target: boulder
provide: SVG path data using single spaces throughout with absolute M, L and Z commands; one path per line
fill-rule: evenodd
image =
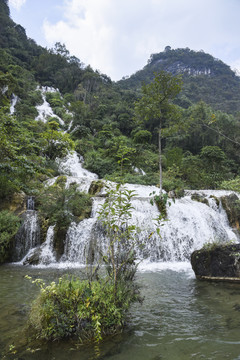
M 88 192 L 89 192 L 90 195 L 95 195 L 95 196 L 99 195 L 99 194 L 103 188 L 104 186 L 104 185 L 103 181 L 99 180 L 93 180 L 91 184 Z
M 210 244 L 212 245 L 206 246 L 199 250 L 194 251 L 191 256 L 191 262 L 193 270 L 197 278 L 235 278 L 240 280 L 240 244 L 222 245 Z
M 30 252 L 30 253 L 25 259 L 23 263 L 23 265 L 38 265 L 40 260 L 41 252 L 41 248 L 39 247 L 34 249 L 32 250 L 34 251 Z

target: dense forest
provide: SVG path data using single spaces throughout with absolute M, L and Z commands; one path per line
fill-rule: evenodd
M 185 189 L 209 188 L 214 189 L 222 188 L 236 190 L 240 189 L 239 165 L 240 127 L 240 78 L 223 62 L 202 51 L 197 52 L 189 49 L 172 49 L 167 46 L 163 52 L 151 55 L 148 64 L 129 78 L 114 82 L 106 75 L 92 69 L 90 65 L 83 64 L 80 59 L 70 55 L 64 44 L 56 43 L 54 48 L 50 49 L 43 48 L 27 37 L 25 30 L 22 26 L 14 23 L 10 16 L 7 0 L 0 0 L 0 207 L 0 221 L 2 229 L 7 228 L 0 239 L 3 248 L 17 227 L 18 220 L 11 216 L 5 213 L 15 193 L 23 193 L 36 196 L 40 210 L 46 189 L 44 184 L 47 179 L 61 174 L 55 160 L 65 156 L 73 149 L 84 158 L 84 167 L 105 179 L 124 182 L 159 185 L 158 166 L 159 159 L 158 138 L 158 128 L 155 117 L 145 119 L 139 116 L 138 105 L 141 100 L 144 87 L 153 81 L 156 74 L 162 71 L 182 79 L 181 92 L 171 101 L 171 114 L 165 117 L 162 140 L 163 190 L 174 191 L 178 195 Z M 52 111 L 42 119 L 39 115 L 39 108 L 46 103 Z

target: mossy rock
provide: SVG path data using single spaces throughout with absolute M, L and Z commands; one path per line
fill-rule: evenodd
M 35 249 L 36 250 L 31 253 L 31 254 L 27 256 L 23 263 L 23 265 L 38 265 L 40 260 L 41 252 L 40 246 L 39 248 Z
M 202 249 L 194 251 L 191 256 L 191 262 L 193 270 L 198 278 L 202 276 L 207 277 L 230 277 L 228 278 L 240 277 L 240 244 L 222 245 L 213 244 L 209 247 L 203 247 Z
M 42 244 L 46 239 L 47 231 L 49 227 L 49 221 L 41 216 L 39 216 L 40 232 L 40 243 Z
M 102 189 L 103 189 L 104 185 L 103 181 L 99 180 L 93 180 L 91 184 L 89 190 L 89 194 L 92 195 L 98 195 Z
M 195 193 L 191 196 L 191 198 L 193 201 L 197 201 L 201 203 L 205 204 L 209 206 L 209 204 L 208 200 L 203 196 L 199 194 Z
M 239 230 L 240 228 L 240 201 L 237 196 L 236 194 L 232 193 L 232 194 L 225 196 L 221 197 L 220 199 L 223 207 L 227 214 L 228 219 L 231 226 L 234 227 Z
M 215 200 L 216 203 L 219 208 L 220 202 L 219 198 L 215 197 L 217 196 L 212 195 L 211 194 L 210 198 Z
M 16 214 L 17 215 L 19 215 L 26 211 L 27 207 L 26 206 L 26 201 L 27 197 L 25 193 L 23 192 L 19 192 L 21 193 L 15 193 L 0 202 L 0 211 L 3 210 L 8 210 Z
M 54 237 L 53 246 L 56 253 L 56 260 L 58 261 L 64 253 L 64 249 L 66 237 L 67 232 L 68 228 L 66 227 L 60 227 L 57 223 L 54 229 Z

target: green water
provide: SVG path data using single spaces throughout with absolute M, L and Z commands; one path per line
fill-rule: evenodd
M 16 359 L 21 360 L 86 360 L 90 359 L 109 360 L 154 360 L 167 359 L 171 360 L 206 359 L 240 359 L 240 285 L 234 284 L 200 282 L 196 280 L 190 270 L 182 271 L 175 271 L 168 269 L 152 272 L 139 272 L 137 281 L 141 284 L 142 293 L 145 298 L 143 305 L 136 305 L 132 307 L 128 327 L 124 333 L 106 340 L 97 349 L 92 345 L 87 346 L 79 345 L 70 342 L 52 343 L 47 345 L 37 344 L 27 344 L 24 331 L 29 305 L 38 292 L 37 288 L 24 278 L 25 274 L 51 281 L 66 272 L 73 272 L 79 274 L 81 270 L 34 269 L 11 265 L 0 266 L 0 358 L 9 360 Z

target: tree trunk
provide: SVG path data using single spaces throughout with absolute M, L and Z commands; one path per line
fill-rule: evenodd
M 159 193 L 161 198 L 162 194 L 162 165 L 161 148 L 161 123 L 159 127 L 158 138 L 158 142 L 159 158 L 159 186 L 160 188 Z

